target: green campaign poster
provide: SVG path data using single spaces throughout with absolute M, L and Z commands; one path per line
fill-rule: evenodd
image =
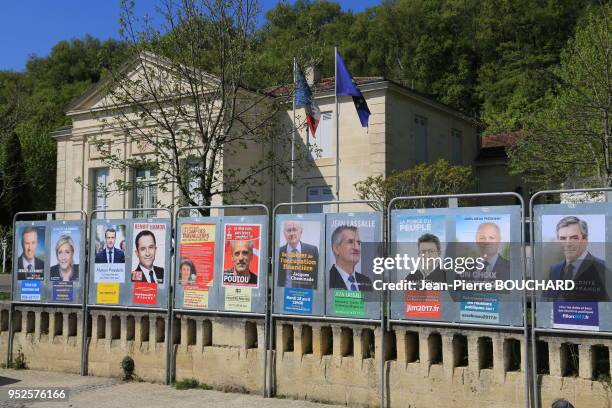
M 334 313 L 339 315 L 350 316 L 365 317 L 366 311 L 363 292 L 337 289 L 334 292 Z

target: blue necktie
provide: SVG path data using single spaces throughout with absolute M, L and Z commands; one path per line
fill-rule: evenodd
M 351 275 L 348 277 L 348 281 L 351 283 L 350 288 L 351 291 L 357 291 L 357 288 L 355 284 L 356 281 L 353 275 Z

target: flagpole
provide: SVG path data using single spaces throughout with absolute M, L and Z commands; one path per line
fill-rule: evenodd
M 335 100 L 335 120 L 336 124 L 335 128 L 336 132 L 336 200 L 340 201 L 339 190 L 340 192 L 339 165 L 339 120 L 337 87 L 338 72 L 337 61 L 337 47 L 334 47 L 334 60 L 335 72 L 334 76 L 335 84 L 334 88 Z M 339 213 L 339 204 L 337 210 Z
M 291 143 L 291 173 L 290 196 L 290 202 L 293 203 L 294 201 L 294 184 L 295 162 L 295 147 L 296 125 L 296 105 L 295 101 L 296 83 L 296 56 L 293 59 L 293 81 L 294 85 L 293 92 L 293 121 Z M 291 213 L 293 213 L 293 206 L 290 206 Z

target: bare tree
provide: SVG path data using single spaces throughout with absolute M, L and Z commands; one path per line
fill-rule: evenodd
M 283 127 L 284 105 L 268 94 L 248 88 L 244 82 L 253 60 L 254 32 L 258 7 L 256 0 L 164 0 L 157 14 L 161 21 L 135 16 L 133 1 L 123 1 L 121 19 L 122 35 L 133 50 L 133 59 L 111 75 L 105 85 L 104 109 L 97 116 L 104 132 L 90 140 L 102 154 L 105 163 L 124 172 L 144 169 L 156 172 L 156 186 L 161 192 L 175 187 L 183 198 L 181 205 L 211 205 L 214 196 L 221 196 L 226 201 L 254 202 L 261 198 L 258 193 L 266 183 L 288 182 L 290 163 L 286 150 L 290 125 Z M 125 157 L 117 147 L 126 141 L 133 143 L 145 154 Z M 115 180 L 108 190 L 129 190 L 139 186 L 135 180 Z M 303 159 L 300 153 L 295 160 Z

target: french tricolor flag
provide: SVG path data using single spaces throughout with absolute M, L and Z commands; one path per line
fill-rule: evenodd
M 317 127 L 321 117 L 321 113 L 319 108 L 312 96 L 312 92 L 300 67 L 296 65 L 296 87 L 294 97 L 295 107 L 304 106 L 306 113 L 306 118 L 311 133 L 313 137 L 315 136 Z

